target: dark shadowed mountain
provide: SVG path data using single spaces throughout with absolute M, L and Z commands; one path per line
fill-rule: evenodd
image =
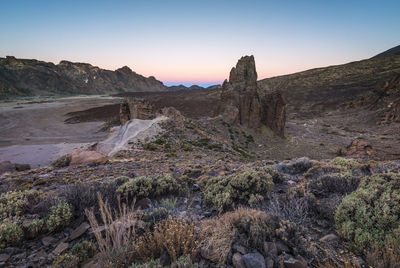
M 197 86 L 193 86 L 189 88 L 182 86 L 178 88 L 165 86 L 162 82 L 157 80 L 154 76 L 145 77 L 132 71 L 129 67 L 125 66 L 114 71 L 102 69 L 98 67 L 85 63 L 75 63 L 67 61 L 62 61 L 58 64 L 30 59 L 18 59 L 8 55 L 6 58 L 0 58 L 0 99 L 13 97 L 36 96 L 65 96 L 79 94 L 112 94 L 128 92 L 160 91 L 177 90 L 195 90 L 204 88 Z
M 372 58 L 375 58 L 384 56 L 395 55 L 400 55 L 400 45 L 395 47 L 394 47 L 377 55 Z

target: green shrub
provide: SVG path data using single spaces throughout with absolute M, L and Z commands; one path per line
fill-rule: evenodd
M 38 192 L 33 190 L 28 190 L 26 191 L 10 191 L 6 193 L 1 194 L 0 199 L 0 220 L 8 218 L 18 217 L 23 215 L 25 209 L 29 203 L 30 200 L 38 196 Z
M 0 249 L 2 249 L 10 245 L 20 242 L 23 237 L 23 233 L 21 228 L 17 223 L 10 221 L 12 220 L 5 219 L 7 220 L 3 220 L 0 224 Z
M 55 268 L 74 268 L 79 267 L 79 260 L 77 256 L 70 254 L 66 253 L 59 256 L 57 258 L 53 263 L 52 267 Z
M 210 205 L 221 211 L 234 207 L 238 204 L 242 204 L 251 205 L 258 201 L 263 199 L 263 194 L 270 192 L 273 186 L 272 176 L 267 173 L 250 169 L 250 170 L 239 171 L 231 175 L 223 177 L 215 177 L 206 181 L 204 192 L 204 197 L 206 204 Z
M 171 193 L 176 193 L 180 191 L 181 187 L 178 181 L 171 175 L 169 174 L 165 176 L 150 177 L 148 176 L 142 176 L 130 179 L 118 188 L 117 192 L 122 194 L 125 196 L 140 198 L 151 197 L 155 197 L 165 195 Z
M 329 194 L 336 193 L 345 194 L 353 192 L 359 186 L 360 179 L 354 176 L 349 172 L 345 172 L 341 173 L 334 173 L 321 175 L 307 181 L 308 188 L 310 192 L 317 196 L 328 196 Z
M 45 223 L 43 219 L 34 219 L 27 224 L 23 224 L 23 226 L 24 236 L 29 239 L 32 239 L 38 236 L 43 231 Z
M 47 230 L 51 232 L 52 231 L 58 230 L 68 225 L 69 224 L 72 217 L 72 206 L 65 202 L 60 202 L 59 204 L 51 207 L 49 215 L 47 217 L 45 222 Z
M 77 244 L 72 248 L 70 253 L 78 258 L 79 263 L 82 263 L 91 258 L 95 255 L 97 250 L 96 247 L 93 242 L 89 241 L 84 241 L 82 242 Z
M 363 165 L 358 161 L 354 159 L 349 158 L 337 157 L 330 161 L 330 164 L 333 165 L 343 167 L 347 169 L 361 168 Z
M 52 162 L 51 164 L 53 167 L 58 168 L 66 167 L 70 165 L 71 159 L 71 155 L 65 155 Z
M 143 149 L 153 151 L 154 151 L 158 148 L 153 144 L 149 143 L 147 143 L 143 145 Z
M 387 237 L 392 235 L 394 230 L 400 226 L 400 175 L 391 173 L 393 174 L 375 175 L 363 178 L 357 190 L 343 199 L 341 203 L 336 210 L 335 217 L 336 228 L 340 236 L 349 241 L 351 245 L 358 253 L 375 246 L 382 249 L 384 242 Z

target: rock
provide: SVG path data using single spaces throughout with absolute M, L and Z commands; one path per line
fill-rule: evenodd
M 124 107 L 119 109 L 125 109 L 122 120 L 120 117 L 121 122 L 125 120 L 128 116 L 127 113 L 129 109 L 129 119 L 133 119 L 150 120 L 155 118 L 155 109 L 153 104 L 147 100 L 146 100 L 142 98 L 128 97 L 123 105 Z
M 319 239 L 320 242 L 325 242 L 323 243 L 335 241 L 339 239 L 338 236 L 332 233 L 327 235 L 326 235 Z
M 289 259 L 283 261 L 284 267 L 287 268 L 307 268 L 307 264 L 299 260 L 293 258 L 289 258 Z
M 229 81 L 225 80 L 222 86 L 220 106 L 219 111 L 225 121 L 231 124 L 240 124 L 249 128 L 258 129 L 262 124 L 267 126 L 273 130 L 278 135 L 283 137 L 286 118 L 286 103 L 281 91 L 277 90 L 270 91 L 260 88 L 257 84 L 257 75 L 253 56 L 245 56 L 240 59 L 235 67 L 230 71 Z
M 389 124 L 393 122 L 399 123 L 400 121 L 400 99 L 397 99 L 388 105 L 379 123 L 377 124 Z
M 234 243 L 232 247 L 232 249 L 234 252 L 238 252 L 242 254 L 243 255 L 247 253 L 247 252 L 246 248 L 241 245 L 237 243 Z
M 242 255 L 239 253 L 234 253 L 232 257 L 232 261 L 233 267 L 238 268 L 246 268 L 246 267 L 243 260 Z
M 264 242 L 264 253 L 274 258 L 276 258 L 278 255 L 278 250 L 276 244 L 273 242 Z
M 104 164 L 108 161 L 106 157 L 102 154 L 94 151 L 90 151 L 75 149 L 77 150 L 72 151 L 70 164 L 71 166 L 82 165 L 96 164 L 97 165 Z
M 243 261 L 246 267 L 247 268 L 264 268 L 266 267 L 264 258 L 260 253 L 256 252 L 257 253 L 251 253 L 244 255 L 243 256 Z
M 275 242 L 275 245 L 277 249 L 278 255 L 282 254 L 284 252 L 289 253 L 290 251 L 289 247 L 285 244 L 279 241 Z
M 0 254 L 0 262 L 6 262 L 10 257 L 10 255 L 8 254 L 2 253 L 4 254 Z
M 271 258 L 267 258 L 265 261 L 266 265 L 266 268 L 273 268 L 274 266 L 274 262 Z
M 159 262 L 162 267 L 169 266 L 171 263 L 171 259 L 167 251 L 163 251 L 159 259 Z
M 371 156 L 376 154 L 375 150 L 373 150 L 371 145 L 364 141 L 358 139 L 354 139 L 346 148 L 345 150 L 341 149 L 339 149 L 340 151 L 340 155 L 345 156 Z
M 123 125 L 125 124 L 131 119 L 130 116 L 129 106 L 127 102 L 124 102 L 120 104 L 120 113 L 119 111 L 120 124 Z
M 0 162 L 0 175 L 6 172 L 12 172 L 29 170 L 30 169 L 30 165 L 26 164 L 18 164 L 12 163 L 9 161 L 2 161 L 4 162 Z
M 61 242 L 61 243 L 57 245 L 57 247 L 53 250 L 52 254 L 56 256 L 62 253 L 66 250 L 68 249 L 69 245 L 69 243 Z
M 69 237 L 69 241 L 75 240 L 77 238 L 84 234 L 90 227 L 90 225 L 86 222 L 84 222 L 74 230 L 72 232 L 70 236 Z
M 56 240 L 55 238 L 50 236 L 45 236 L 47 237 L 44 237 L 41 239 L 42 243 L 44 246 L 48 246 L 54 243 Z
M 135 208 L 140 209 L 146 209 L 150 207 L 152 203 L 150 199 L 148 198 L 143 198 L 141 199 L 135 203 Z
M 185 128 L 184 123 L 185 118 L 178 110 L 173 107 L 166 107 L 161 110 L 161 114 L 167 117 L 174 122 L 177 127 L 181 129 L 183 129 Z

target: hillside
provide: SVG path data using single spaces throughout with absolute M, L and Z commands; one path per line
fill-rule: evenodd
M 0 58 L 0 99 L 19 96 L 63 95 L 84 94 L 106 94 L 136 91 L 162 91 L 167 90 L 166 86 L 152 76 L 147 78 L 141 75 L 136 73 L 126 66 L 114 71 L 107 70 L 85 63 L 75 63 L 67 61 L 62 61 L 56 65 L 52 63 L 35 60 L 23 59 L 8 56 L 5 58 Z
M 350 102 L 369 102 L 368 98 L 373 97 L 383 87 L 385 83 L 400 74 L 400 55 L 393 54 L 385 57 L 375 57 L 370 59 L 353 62 L 346 64 L 313 69 L 288 75 L 279 76 L 260 80 L 259 84 L 263 87 L 275 88 L 280 89 L 285 93 L 288 103 L 289 112 L 304 115 L 310 115 L 328 110 L 332 110 L 343 107 Z

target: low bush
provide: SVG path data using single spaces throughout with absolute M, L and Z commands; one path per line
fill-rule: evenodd
M 223 177 L 215 177 L 207 180 L 204 189 L 204 199 L 206 204 L 214 207 L 221 211 L 237 206 L 239 204 L 252 205 L 264 198 L 264 195 L 272 190 L 273 186 L 272 176 L 265 172 L 250 169 L 248 170 L 244 170 L 238 171 L 234 174 Z
M 343 167 L 347 169 L 351 169 L 360 168 L 364 165 L 355 159 L 340 157 L 336 157 L 330 161 L 330 164 L 333 165 Z
M 71 155 L 65 155 L 61 157 L 51 163 L 52 166 L 56 168 L 60 168 L 69 166 L 71 161 Z
M 335 221 L 337 230 L 340 236 L 349 241 L 352 248 L 358 252 L 361 252 L 372 247 L 383 248 L 387 238 L 393 235 L 395 229 L 399 228 L 400 212 L 400 174 L 383 174 L 366 177 L 362 180 L 357 190 L 344 198 L 336 210 L 335 215 Z
M 10 245 L 16 244 L 20 242 L 22 240 L 23 236 L 23 232 L 21 228 L 17 223 L 10 221 L 12 220 L 5 219 L 7 220 L 3 220 L 0 224 L 0 249 L 2 249 Z
M 59 230 L 69 224 L 72 218 L 72 206 L 67 203 L 63 201 L 56 205 L 50 208 L 50 212 L 45 221 L 45 224 L 48 231 L 52 231 Z
M 204 220 L 201 225 L 202 244 L 201 245 L 202 251 L 207 252 L 207 258 L 216 263 L 222 265 L 226 263 L 230 252 L 232 244 L 236 241 L 240 241 L 242 243 L 246 243 L 246 246 L 257 249 L 262 252 L 263 246 L 263 242 L 271 239 L 274 235 L 275 231 L 279 226 L 278 219 L 262 211 L 252 209 L 238 208 L 236 211 L 228 212 L 216 218 L 209 220 Z
M 143 176 L 130 179 L 118 188 L 116 192 L 128 197 L 135 197 L 138 199 L 148 197 L 156 197 L 161 196 L 172 193 L 177 193 L 181 191 L 181 186 L 178 181 L 172 175 L 168 174 L 169 175 L 155 177 Z
M 28 204 L 36 203 L 32 201 L 38 198 L 39 195 L 37 191 L 31 190 L 24 191 L 10 191 L 6 193 L 1 194 L 0 199 L 0 220 L 9 219 L 22 216 L 27 208 Z
M 199 241 L 199 236 L 195 231 L 195 225 L 191 220 L 180 219 L 169 217 L 168 219 L 158 222 L 153 230 L 148 230 L 144 235 L 140 237 L 135 244 L 134 250 L 136 257 L 144 261 L 152 259 L 159 258 L 164 251 L 166 251 L 172 260 L 176 262 L 181 256 L 189 256 L 194 259 L 198 251 Z
M 317 196 L 327 196 L 333 193 L 347 194 L 352 192 L 356 190 L 360 182 L 360 178 L 354 176 L 349 172 L 345 172 L 341 173 L 334 173 L 321 175 L 307 181 L 308 188 L 310 192 Z

